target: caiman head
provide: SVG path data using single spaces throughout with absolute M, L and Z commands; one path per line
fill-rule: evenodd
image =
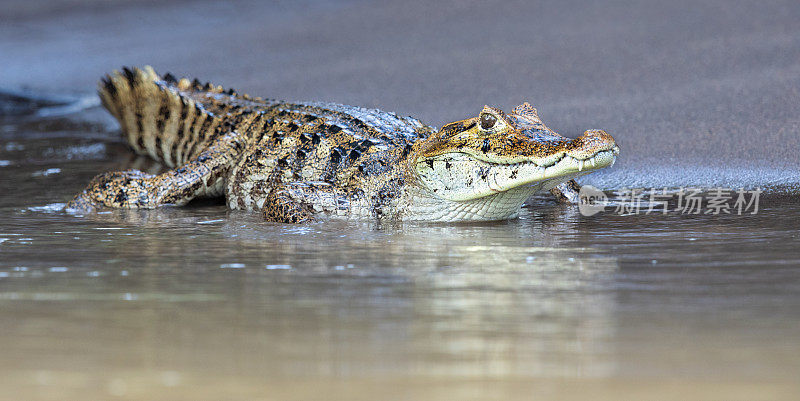
M 507 218 L 514 213 L 529 195 L 537 191 L 548 190 L 561 183 L 613 164 L 619 150 L 612 136 L 601 130 L 587 130 L 577 139 L 569 139 L 559 135 L 545 126 L 534 108 L 525 102 L 507 114 L 496 108 L 486 106 L 477 117 L 447 124 L 438 132 L 419 144 L 409 162 L 408 168 L 418 184 L 440 200 L 459 203 L 477 201 L 482 204 L 493 204 L 491 197 L 505 204 L 522 200 L 507 212 L 497 210 L 486 215 L 472 216 L 480 220 Z

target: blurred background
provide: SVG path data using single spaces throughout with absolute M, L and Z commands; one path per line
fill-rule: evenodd
M 0 188 L 0 400 L 202 400 L 550 399 L 569 400 L 800 400 L 800 264 L 797 186 L 800 181 L 800 5 L 797 1 L 199 1 L 3 0 L 0 15 Z M 518 220 L 482 225 L 393 225 L 338 223 L 297 226 L 264 223 L 257 214 L 232 212 L 213 201 L 151 211 L 110 211 L 90 216 L 67 215 L 59 210 L 99 172 L 129 168 L 159 169 L 133 156 L 93 94 L 97 79 L 115 68 L 148 65 L 163 73 L 195 77 L 254 95 L 290 100 L 329 101 L 399 112 L 436 126 L 477 115 L 485 103 L 508 110 L 524 101 L 532 102 L 549 128 L 571 138 L 592 127 L 606 130 L 616 138 L 622 152 L 615 166 L 581 179 L 604 189 L 693 186 L 765 189 L 756 215 L 600 214 L 589 218 L 546 197 L 534 198 Z M 75 108 L 30 108 L 20 94 L 78 101 Z

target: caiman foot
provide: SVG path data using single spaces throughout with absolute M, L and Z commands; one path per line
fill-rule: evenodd
M 558 185 L 551 189 L 550 193 L 556 198 L 557 202 L 567 204 L 576 204 L 580 203 L 579 194 L 581 187 L 575 180 L 571 180 Z
M 281 187 L 273 189 L 267 197 L 262 210 L 266 221 L 297 224 L 311 222 L 315 220 L 313 213 L 305 206 L 295 200 L 287 189 Z

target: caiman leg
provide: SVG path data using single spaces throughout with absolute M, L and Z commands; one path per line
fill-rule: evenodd
M 550 190 L 550 192 L 556 199 L 560 203 L 570 203 L 575 204 L 579 203 L 579 192 L 581 187 L 575 180 L 571 180 L 558 185 Z
M 271 190 L 264 203 L 262 210 L 265 220 L 274 222 L 289 223 L 301 223 L 315 220 L 315 213 L 334 213 L 338 210 L 346 211 L 349 206 L 349 202 L 346 197 L 338 194 L 329 184 L 322 182 L 288 182 L 290 183 L 279 184 Z
M 164 205 L 182 205 L 199 196 L 219 196 L 223 194 L 225 178 L 243 149 L 247 138 L 237 132 L 231 132 L 215 139 L 205 150 L 182 166 L 158 175 L 151 175 L 135 170 L 105 173 L 94 178 L 85 190 L 68 203 L 67 209 L 91 210 L 99 206 L 135 209 L 149 209 Z

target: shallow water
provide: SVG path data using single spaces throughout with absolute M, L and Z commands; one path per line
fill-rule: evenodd
M 545 198 L 534 199 L 518 220 L 489 224 L 420 224 L 330 223 L 299 226 L 264 223 L 257 214 L 230 211 L 211 201 L 153 211 L 117 211 L 78 217 L 57 210 L 99 172 L 130 167 L 158 169 L 151 163 L 131 157 L 104 113 L 94 108 L 81 114 L 50 118 L 14 117 L 0 121 L 0 399 L 398 399 L 525 399 L 531 396 L 566 399 L 794 399 L 800 396 L 800 253 L 797 249 L 800 208 L 796 199 L 782 191 L 764 193 L 758 215 L 602 214 L 588 217 Z

